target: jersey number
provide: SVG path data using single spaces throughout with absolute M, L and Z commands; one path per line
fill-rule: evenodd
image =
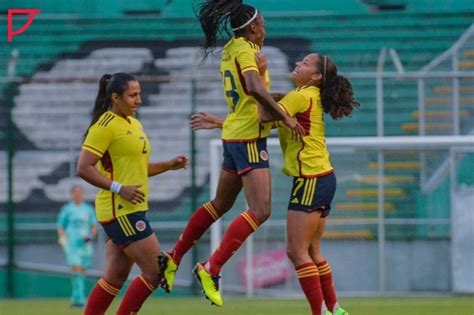
M 140 137 L 140 140 L 143 140 L 143 146 L 142 153 L 145 154 L 147 153 L 146 145 L 147 143 L 145 137 Z
M 226 94 L 226 97 L 230 99 L 231 108 L 231 112 L 234 112 L 240 98 L 239 94 L 238 94 L 236 85 L 233 74 L 230 70 L 225 70 L 223 76 L 223 82 Z
M 302 187 L 304 183 L 304 179 L 303 178 L 299 178 L 296 180 L 296 184 L 292 194 L 293 198 L 295 196 L 297 196 L 298 192 Z

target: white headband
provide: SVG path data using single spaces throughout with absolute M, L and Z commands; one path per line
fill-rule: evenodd
M 250 24 L 256 18 L 258 14 L 258 10 L 256 9 L 254 14 L 247 22 L 240 26 L 235 28 L 232 28 L 232 31 L 236 31 L 244 28 Z

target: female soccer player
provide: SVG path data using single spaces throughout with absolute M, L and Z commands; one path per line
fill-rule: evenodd
M 159 286 L 159 267 L 156 259 L 161 250 L 158 241 L 146 217 L 148 206 L 148 177 L 170 170 L 175 170 L 188 167 L 188 159 L 184 156 L 178 156 L 168 161 L 157 163 L 149 163 L 149 157 L 151 149 L 146 135 L 141 124 L 134 116 L 141 103 L 141 91 L 139 83 L 133 76 L 123 73 L 117 73 L 113 75 L 106 74 L 101 79 L 90 126 L 87 131 L 77 165 L 77 175 L 93 185 L 100 188 L 95 201 L 97 219 L 104 229 L 108 237 L 106 245 L 106 266 L 102 277 L 92 291 L 87 302 L 84 315 L 100 315 L 104 313 L 127 279 L 133 264 L 137 264 L 142 274 L 133 280 L 127 290 L 116 314 L 123 315 L 136 314 L 146 299 Z
M 296 117 L 305 129 L 305 136 L 300 140 L 293 139 L 291 133 L 285 126 L 280 124 L 279 129 L 280 144 L 284 157 L 284 174 L 293 177 L 293 188 L 289 200 L 287 222 L 287 253 L 294 266 L 301 286 L 311 307 L 313 315 L 323 314 L 323 297 L 328 310 L 333 314 L 341 315 L 349 314 L 338 305 L 332 280 L 331 269 L 321 252 L 320 243 L 336 188 L 336 179 L 325 142 L 325 125 L 322 113 L 327 113 L 335 120 L 351 115 L 353 108 L 360 106 L 353 96 L 353 89 L 348 79 L 337 74 L 337 67 L 328 57 L 317 54 L 310 54 L 297 64 L 290 77 L 297 87 L 279 101 L 279 105 L 292 117 Z
M 85 303 L 85 288 L 84 284 L 85 280 L 85 270 L 91 266 L 93 249 L 91 240 L 95 238 L 97 231 L 97 224 L 93 207 L 84 201 L 84 189 L 80 186 L 76 185 L 71 188 L 70 193 L 71 199 L 68 203 L 61 207 L 57 220 L 57 231 L 59 244 L 63 247 L 67 265 L 71 268 L 72 273 L 71 284 L 71 298 L 70 302 L 72 307 L 83 307 Z
M 310 305 L 313 315 L 324 315 L 326 306 L 329 314 L 348 315 L 346 311 L 339 306 L 332 280 L 331 268 L 321 252 L 320 244 L 336 187 L 336 179 L 325 142 L 325 126 L 322 113 L 326 113 L 336 120 L 349 115 L 360 104 L 353 98 L 353 89 L 348 79 L 337 74 L 337 67 L 328 57 L 317 54 L 310 54 L 297 64 L 290 78 L 297 86 L 277 103 L 292 117 L 296 117 L 306 131 L 302 139 L 294 139 L 290 129 L 279 123 L 279 136 L 284 159 L 284 173 L 293 177 L 293 188 L 289 200 L 287 222 L 287 253 L 295 268 L 298 279 Z M 191 125 L 194 130 L 218 128 L 225 122 L 208 113 L 200 113 L 191 117 Z M 262 112 L 262 119 L 266 121 L 275 120 L 270 113 Z
M 200 283 L 206 297 L 214 304 L 220 307 L 223 303 L 218 284 L 219 273 L 222 267 L 238 249 L 248 236 L 256 230 L 270 215 L 270 174 L 268 166 L 268 155 L 266 149 L 266 139 L 270 131 L 270 125 L 260 123 L 258 103 L 280 120 L 296 135 L 301 135 L 303 130 L 294 118 L 289 117 L 277 104 L 267 90 L 269 79 L 267 71 L 260 72 L 256 60 L 256 54 L 261 50 L 265 35 L 265 22 L 258 10 L 239 1 L 210 0 L 201 4 L 197 13 L 205 38 L 203 48 L 206 56 L 215 49 L 217 35 L 224 31 L 229 23 L 235 35 L 226 44 L 223 50 L 220 69 L 223 87 L 229 111 L 223 127 L 222 136 L 224 151 L 224 160 L 215 199 L 199 207 L 191 217 L 185 229 L 172 250 L 159 256 L 163 272 L 162 287 L 169 293 L 172 289 L 175 273 L 183 256 L 212 224 L 231 208 L 243 186 L 249 208 L 234 220 L 227 229 L 219 247 L 205 263 L 197 263 L 194 272 Z

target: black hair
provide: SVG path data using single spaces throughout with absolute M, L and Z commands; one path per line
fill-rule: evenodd
M 322 76 L 320 85 L 322 105 L 324 112 L 330 115 L 335 121 L 345 116 L 350 116 L 354 108 L 360 107 L 360 103 L 354 98 L 354 92 L 350 82 L 345 76 L 338 75 L 337 71 L 337 67 L 333 61 L 327 56 L 319 55 L 317 66 Z
M 232 36 L 228 28 L 226 24 L 230 24 L 231 28 L 234 29 L 241 27 L 251 19 L 255 15 L 256 11 L 254 7 L 242 3 L 242 0 L 207 0 L 197 6 L 195 12 L 205 36 L 205 40 L 202 46 L 204 54 L 204 60 L 215 48 L 218 35 L 225 33 L 229 36 Z M 233 31 L 235 35 L 243 34 L 245 28 Z
M 113 93 L 120 95 L 122 95 L 127 88 L 130 81 L 137 81 L 135 77 L 129 74 L 125 73 L 116 73 L 112 75 L 110 74 L 104 74 L 101 78 L 99 82 L 99 87 L 94 107 L 92 113 L 92 118 L 88 128 L 84 136 L 84 139 L 87 134 L 90 127 L 97 122 L 101 115 L 110 109 L 111 105 L 111 97 Z

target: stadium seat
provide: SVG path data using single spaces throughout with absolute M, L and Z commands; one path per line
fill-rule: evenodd
M 170 158 L 173 154 L 189 153 L 190 132 L 186 120 L 191 111 L 191 83 L 183 81 L 175 82 L 171 78 L 187 79 L 194 73 L 197 109 L 213 112 L 223 117 L 227 110 L 218 81 L 209 84 L 200 79 L 211 76 L 219 80 L 218 63 L 209 59 L 200 65 L 200 58 L 193 58 L 203 34 L 193 17 L 192 7 L 188 0 L 175 0 L 165 6 L 160 17 L 117 17 L 78 19 L 57 18 L 53 20 L 40 19 L 16 42 L 22 46 L 18 74 L 32 76 L 32 81 L 18 86 L 13 114 L 17 127 L 36 148 L 42 150 L 65 150 L 72 146 L 77 150 L 93 103 L 97 87 L 95 81 L 105 72 L 125 71 L 139 73 L 165 74 L 171 80 L 163 82 L 144 82 L 142 87 L 148 96 L 140 110 L 142 122 L 159 154 Z M 308 51 L 317 51 L 331 56 L 339 66 L 340 74 L 375 70 L 380 48 L 388 46 L 397 50 L 406 70 L 418 70 L 451 45 L 472 22 L 472 11 L 449 13 L 395 13 L 368 14 L 366 8 L 358 1 L 335 1 L 323 4 L 308 0 L 298 4 L 309 8 L 305 14 L 282 16 L 282 11 L 295 8 L 294 2 L 262 0 L 258 5 L 266 16 L 267 28 L 266 48 L 274 91 L 285 91 L 292 87 L 286 76 L 296 62 Z M 416 81 L 385 80 L 385 112 L 384 127 L 386 135 L 417 134 L 418 103 Z M 356 165 L 364 173 L 351 179 L 347 184 L 340 184 L 340 191 L 335 207 L 341 209 L 341 216 L 346 217 L 353 215 L 368 217 L 374 213 L 373 193 L 375 185 L 376 158 L 360 158 Z M 375 80 L 351 79 L 361 107 L 350 119 L 335 122 L 327 118 L 327 136 L 374 136 L 377 132 L 375 90 Z M 416 158 L 392 157 L 385 163 L 387 198 L 397 198 L 395 203 L 388 199 L 385 209 L 388 215 L 415 215 L 404 211 L 405 203 L 416 203 L 413 185 L 418 182 Z M 427 112 L 427 127 L 430 132 L 446 132 L 450 127 L 449 123 L 440 129 L 439 123 L 444 123 L 451 100 L 450 84 L 436 84 L 426 96 Z M 170 186 L 189 186 L 189 179 L 180 175 L 161 178 L 170 183 L 167 187 L 157 180 L 152 202 L 181 198 L 182 190 L 173 191 Z M 202 188 L 207 185 L 208 169 L 208 139 L 218 137 L 218 132 L 197 133 L 197 143 L 203 151 L 197 159 L 198 168 L 197 183 Z M 471 119 L 472 87 L 467 83 L 462 85 L 461 110 L 464 124 Z M 59 178 L 56 182 L 45 186 L 46 196 L 56 203 L 65 198 L 62 185 L 68 185 L 68 178 Z M 46 79 L 58 79 L 65 75 L 78 79 L 94 80 L 94 83 L 55 82 L 50 84 L 37 82 Z M 5 73 L 11 50 L 5 45 L 0 48 L 0 73 Z M 459 66 L 470 69 L 473 49 L 465 51 Z M 46 129 L 54 120 L 65 132 L 58 135 Z M 71 125 L 70 108 L 79 115 Z M 24 194 L 28 194 L 36 186 L 25 185 Z M 189 208 L 189 201 L 184 200 L 178 207 Z M 41 97 L 46 93 L 52 97 L 49 101 Z M 180 218 L 171 210 L 169 217 Z
M 368 230 L 346 231 L 333 231 L 329 230 L 324 232 L 323 239 L 372 239 L 374 238 L 374 234 L 372 231 Z
M 338 202 L 337 204 L 336 202 L 335 210 L 339 212 L 339 211 L 344 212 L 352 212 L 356 211 L 361 212 L 372 211 L 370 212 L 376 211 L 378 210 L 378 206 L 379 206 L 377 202 Z M 389 212 L 395 210 L 395 204 L 393 203 L 385 203 L 383 207 L 384 207 L 384 212 Z
M 309 0 L 300 0 L 295 6 L 295 2 L 290 0 L 280 0 L 277 2 L 270 0 L 249 0 L 247 4 L 255 6 L 265 14 L 270 13 L 279 13 L 284 14 L 288 12 L 309 12 L 335 13 L 344 14 L 367 13 L 367 8 L 357 0 L 335 0 L 328 2 L 320 2 Z
M 420 163 L 418 162 L 410 162 L 412 161 L 406 162 L 399 161 L 397 162 L 388 162 L 384 163 L 384 169 L 390 169 L 402 171 L 403 170 L 416 170 L 420 168 Z M 375 170 L 379 169 L 379 164 L 374 162 L 370 163 L 369 164 L 369 168 Z
M 194 16 L 193 6 L 192 1 L 186 0 L 174 0 L 166 7 L 165 7 L 162 13 L 162 17 L 171 18 L 169 17 L 176 18 L 193 18 Z
M 346 196 L 349 197 L 376 197 L 378 193 L 377 189 L 369 188 L 365 188 L 363 189 L 350 189 L 346 190 Z M 397 188 L 388 188 L 384 189 L 384 198 L 388 199 L 389 198 L 402 198 L 406 197 L 406 193 L 401 189 Z

